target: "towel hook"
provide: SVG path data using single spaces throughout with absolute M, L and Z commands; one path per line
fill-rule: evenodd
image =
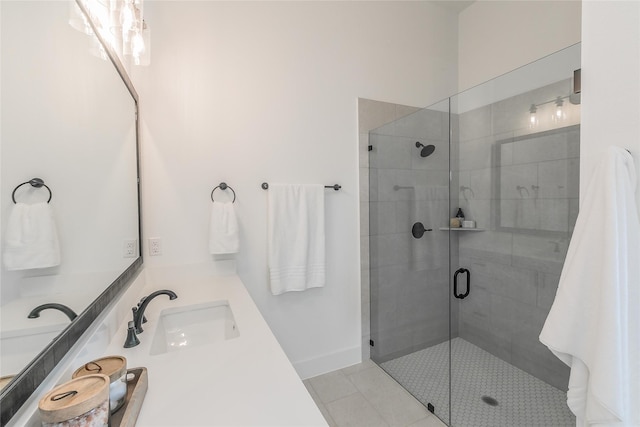
M 236 199 L 236 194 L 232 187 L 228 186 L 225 182 L 222 182 L 212 190 L 211 194 L 211 198 L 212 202 L 215 202 L 213 198 L 213 193 L 214 193 L 216 189 L 221 188 L 219 189 L 224 190 L 228 189 L 231 190 L 233 194 L 233 198 L 232 203 L 234 203 Z
M 51 200 L 52 198 L 52 193 L 51 189 L 47 186 L 41 178 L 32 178 L 31 180 L 24 182 L 20 184 L 16 187 L 15 188 L 12 193 L 12 200 L 16 205 L 17 203 L 15 198 L 15 194 L 18 188 L 24 185 L 29 184 L 33 187 L 36 188 L 40 188 L 44 186 L 49 192 L 49 197 L 47 201 L 48 204 Z

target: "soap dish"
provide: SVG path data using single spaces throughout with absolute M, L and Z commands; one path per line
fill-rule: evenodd
M 119 410 L 111 415 L 110 422 L 110 427 L 131 427 L 135 426 L 148 386 L 148 380 L 147 369 L 142 366 L 137 368 L 131 368 L 127 370 L 127 392 L 125 402 Z

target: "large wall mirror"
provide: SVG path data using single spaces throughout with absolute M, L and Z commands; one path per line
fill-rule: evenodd
M 97 298 L 112 298 L 118 293 L 108 289 L 134 267 L 140 267 L 139 193 L 137 143 L 137 94 L 112 61 L 90 54 L 97 41 L 69 26 L 71 1 L 1 1 L 1 138 L 0 231 L 2 243 L 2 266 L 0 270 L 0 339 L 0 374 L 4 377 L 17 376 L 2 390 L 3 422 L 7 403 L 18 404 L 20 399 L 5 400 L 8 390 L 15 391 L 17 382 L 28 374 L 37 358 L 43 358 L 45 365 L 57 362 L 42 351 L 57 343 L 56 353 L 71 346 L 82 331 L 99 313 Z M 41 178 L 46 186 L 31 185 L 32 178 Z
M 579 159 L 580 125 L 573 125 L 496 141 L 494 148 L 495 197 L 496 229 L 502 231 L 558 237 L 568 237 L 572 231 L 577 217 L 579 201 Z

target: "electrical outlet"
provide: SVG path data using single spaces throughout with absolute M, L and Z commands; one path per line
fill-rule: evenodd
M 124 240 L 123 253 L 123 257 L 126 258 L 133 258 L 137 256 L 137 240 L 135 239 L 130 239 L 132 240 L 126 239 L 128 240 Z
M 152 256 L 158 256 L 162 254 L 162 243 L 161 238 L 157 237 L 158 238 L 150 238 L 148 239 L 149 247 L 149 255 Z

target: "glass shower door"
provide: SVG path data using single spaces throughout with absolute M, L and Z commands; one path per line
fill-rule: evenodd
M 447 230 L 449 213 L 449 101 L 446 100 L 371 131 L 369 135 L 370 151 L 369 163 L 370 183 L 370 274 L 371 358 L 427 407 L 445 422 L 449 422 L 449 340 L 451 324 L 449 320 L 449 234 Z
M 452 320 L 451 351 L 451 426 L 501 426 L 571 427 L 576 422 L 565 403 L 569 369 L 538 341 L 538 337 L 554 298 L 578 208 L 580 98 L 572 93 L 572 70 L 580 68 L 580 46 L 574 46 L 451 98 L 452 148 L 457 153 L 452 164 L 451 213 L 460 207 L 473 228 L 452 231 L 452 245 L 458 253 L 452 258 L 451 279 L 461 269 L 466 269 L 471 279 L 467 297 L 452 298 Z

